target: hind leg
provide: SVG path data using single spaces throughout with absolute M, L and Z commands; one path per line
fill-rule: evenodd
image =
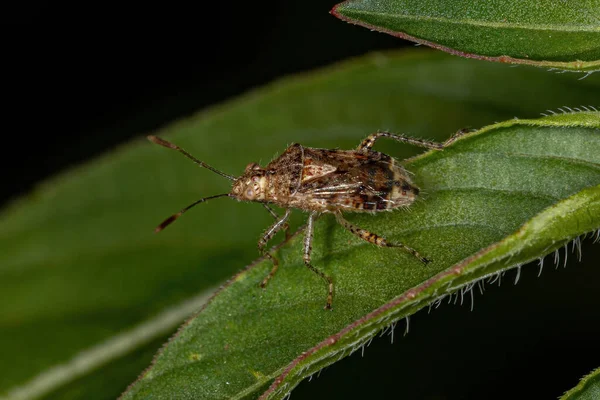
M 342 213 L 338 211 L 335 214 L 337 221 L 346 229 L 356 236 L 368 242 L 376 245 L 380 247 L 392 247 L 401 248 L 416 257 L 422 262 L 426 264 L 430 262 L 430 260 L 424 257 L 418 252 L 416 250 L 401 243 L 392 243 L 380 236 L 358 227 L 343 218 Z
M 357 149 L 357 150 L 365 152 L 371 149 L 377 140 L 384 137 L 392 139 L 400 142 L 430 149 L 434 149 L 441 150 L 448 146 L 458 139 L 458 138 L 466 133 L 466 131 L 461 129 L 443 143 L 439 143 L 418 138 L 414 138 L 403 135 L 399 135 L 384 131 L 379 131 L 370 135 L 361 142 Z

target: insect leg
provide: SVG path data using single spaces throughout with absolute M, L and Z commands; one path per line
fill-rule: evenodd
M 280 217 L 269 205 L 265 203 L 261 203 L 264 207 L 275 219 L 275 220 L 279 220 L 281 218 Z M 286 241 L 289 240 L 290 236 L 291 236 L 289 232 L 289 225 L 286 221 L 282 228 L 284 231 L 286 239 Z
M 314 221 L 316 213 L 311 213 L 308 218 L 305 234 L 304 243 L 304 252 L 303 257 L 305 265 L 312 271 L 318 275 L 325 280 L 328 284 L 328 293 L 326 306 L 324 308 L 329 310 L 332 308 L 333 292 L 333 282 L 332 278 L 327 275 L 313 266 L 312 267 L 311 261 L 312 243 L 314 228 Z
M 258 242 L 258 249 L 260 253 L 270 259 L 273 264 L 272 270 L 270 272 L 264 279 L 261 283 L 260 286 L 264 288 L 267 284 L 269 280 L 273 277 L 277 270 L 279 265 L 277 258 L 273 256 L 267 251 L 265 251 L 265 247 L 268 241 L 280 230 L 288 225 L 286 221 L 289 217 L 291 213 L 291 209 L 287 209 L 283 217 L 279 218 L 273 211 L 273 215 L 277 216 L 278 220 L 266 230 L 262 238 Z M 268 209 L 272 211 L 269 207 Z
M 426 264 L 430 262 L 430 260 L 422 256 L 415 250 L 401 243 L 393 243 L 389 242 L 384 238 L 352 224 L 343 218 L 342 213 L 338 211 L 335 214 L 337 221 L 346 229 L 358 237 L 368 242 L 376 245 L 380 247 L 394 247 L 401 248 L 408 252 L 417 258 L 422 262 Z
M 370 135 L 362 141 L 358 147 L 358 151 L 366 151 L 370 150 L 378 139 L 385 137 L 404 143 L 411 144 L 420 147 L 431 149 L 436 149 L 440 150 L 450 145 L 466 132 L 466 130 L 460 130 L 444 142 L 443 143 L 439 143 L 418 138 L 414 138 L 403 135 L 399 135 L 384 131 L 379 131 Z

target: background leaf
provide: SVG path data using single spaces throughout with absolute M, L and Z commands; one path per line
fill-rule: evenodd
M 272 218 L 254 204 L 206 203 L 158 236 L 151 232 L 160 220 L 199 197 L 228 190 L 223 178 L 195 168 L 189 161 L 140 139 L 94 162 L 48 181 L 27 197 L 4 210 L 0 218 L 0 300 L 4 306 L 0 318 L 0 340 L 5 362 L 0 364 L 0 393 L 14 393 L 17 386 L 33 390 L 32 398 L 63 387 L 81 383 L 75 373 L 38 390 L 35 379 L 63 364 L 69 365 L 82 352 L 165 312 L 203 291 L 210 293 L 214 284 L 225 279 L 256 257 L 256 239 Z M 163 134 L 207 162 L 232 174 L 242 170 L 249 161 L 267 162 L 293 140 L 315 147 L 353 147 L 369 132 L 386 129 L 440 139 L 461 128 L 479 126 L 516 116 L 534 117 L 547 108 L 555 109 L 565 105 L 597 104 L 600 80 L 594 76 L 580 81 L 569 75 L 549 75 L 541 70 L 512 69 L 435 54 L 409 52 L 404 55 L 377 54 L 329 68 L 325 71 L 285 80 L 167 128 Z M 117 390 L 105 384 L 90 386 L 83 384 L 69 393 L 75 398 L 112 398 Z M 81 373 L 98 383 L 119 362 L 98 363 Z M 418 151 L 409 147 L 383 143 L 379 148 L 401 159 Z M 319 281 L 298 287 L 315 293 L 315 304 L 322 302 L 321 286 Z M 139 374 L 141 362 L 121 371 L 131 381 Z M 149 342 L 134 342 L 127 350 L 131 354 Z M 312 279 L 301 267 L 297 272 L 304 279 Z
M 600 69 L 600 2 L 596 0 L 569 2 L 553 0 L 516 2 L 511 0 L 504 0 L 491 3 L 484 2 L 429 0 L 422 1 L 412 0 L 349 0 L 335 6 L 332 13 L 342 20 L 423 44 L 457 55 L 487 60 L 579 71 L 592 71 Z

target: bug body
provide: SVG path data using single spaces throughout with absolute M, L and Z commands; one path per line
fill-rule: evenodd
M 282 155 L 263 168 L 255 164 L 249 164 L 244 174 L 234 182 L 231 195 L 239 200 L 271 203 L 284 208 L 295 208 L 311 212 L 328 213 L 339 211 L 358 212 L 376 212 L 410 205 L 420 190 L 412 185 L 407 172 L 388 155 L 373 151 L 366 152 L 358 151 L 318 149 L 304 147 L 299 144 L 292 144 Z
M 332 213 L 343 227 L 360 238 L 381 247 L 396 247 L 404 249 L 424 263 L 430 262 L 415 250 L 401 243 L 392 243 L 380 236 L 358 227 L 344 219 L 343 212 L 369 212 L 373 213 L 410 206 L 419 194 L 419 190 L 412 182 L 407 171 L 388 155 L 372 150 L 372 146 L 379 138 L 384 137 L 427 148 L 441 150 L 456 140 L 463 132 L 456 133 L 443 144 L 384 132 L 376 132 L 363 140 L 356 150 L 321 149 L 311 148 L 294 143 L 264 168 L 255 163 L 248 164 L 243 175 L 237 178 L 223 173 L 198 160 L 176 145 L 154 136 L 147 137 L 153 142 L 180 152 L 198 164 L 233 181 L 231 192 L 201 199 L 165 220 L 155 231 L 160 231 L 196 204 L 218 197 L 229 197 L 242 201 L 260 202 L 276 220 L 264 233 L 258 243 L 259 252 L 272 261 L 273 267 L 268 276 L 260 283 L 263 288 L 278 270 L 278 260 L 266 250 L 267 243 L 277 232 L 288 229 L 287 221 L 293 209 L 299 209 L 309 213 L 305 233 L 303 258 L 306 266 L 326 281 L 328 285 L 326 309 L 331 309 L 333 297 L 333 279 L 311 264 L 312 240 L 315 217 L 323 213 Z M 287 209 L 281 217 L 271 209 L 270 203 Z

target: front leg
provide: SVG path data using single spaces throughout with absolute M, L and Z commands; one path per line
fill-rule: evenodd
M 286 221 L 289 217 L 291 213 L 291 209 L 286 209 L 284 216 L 279 219 L 265 231 L 262 238 L 258 242 L 258 249 L 260 254 L 270 259 L 273 264 L 272 270 L 270 272 L 259 285 L 263 288 L 265 288 L 269 280 L 273 277 L 277 270 L 279 265 L 277 258 L 272 255 L 264 249 L 270 239 L 278 232 L 282 229 L 286 229 L 286 240 L 287 238 L 287 231 L 289 227 Z M 267 210 L 272 211 L 267 205 Z
M 376 245 L 380 247 L 394 247 L 401 248 L 408 252 L 417 258 L 422 262 L 426 264 L 430 262 L 430 260 L 422 256 L 415 250 L 401 243 L 391 243 L 382 237 L 366 230 L 358 227 L 352 224 L 348 221 L 343 218 L 342 213 L 338 211 L 335 214 L 337 221 L 346 229 L 358 237 L 368 242 Z
M 264 207 L 275 219 L 275 220 L 279 220 L 280 218 L 279 216 L 269 205 L 265 203 L 261 203 Z M 285 239 L 286 241 L 290 239 L 291 234 L 289 232 L 289 225 L 287 222 L 283 225 L 282 229 L 284 230 L 285 235 Z

